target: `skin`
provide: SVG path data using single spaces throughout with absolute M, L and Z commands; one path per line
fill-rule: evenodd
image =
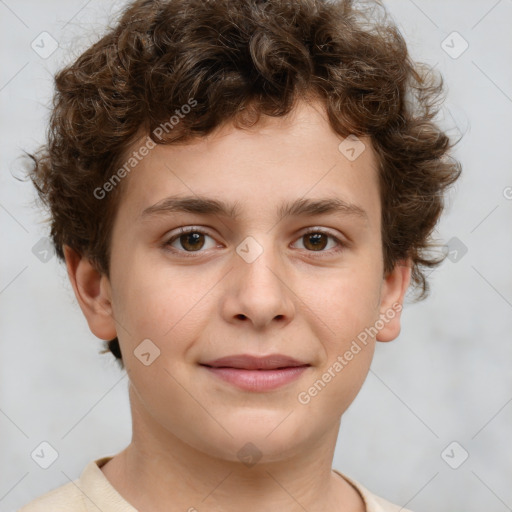
M 130 382 L 129 394 L 133 420 L 133 436 L 130 445 L 101 468 L 107 478 L 123 497 L 139 510 L 166 511 L 200 510 L 219 511 L 365 511 L 359 492 L 331 469 L 342 415 L 360 390 L 369 370 L 376 341 L 392 341 L 400 333 L 400 311 L 394 315 L 353 359 L 306 405 L 297 400 L 298 393 L 308 390 L 365 329 L 402 301 L 410 281 L 410 262 L 400 262 L 387 277 L 383 273 L 377 160 L 369 139 L 361 138 L 367 149 L 351 162 L 337 148 L 343 139 L 331 129 L 321 103 L 300 101 L 290 116 L 264 119 L 250 129 L 240 130 L 226 123 L 209 136 L 179 145 L 158 145 L 142 160 L 127 178 L 113 227 L 110 278 L 97 272 L 89 262 L 66 246 L 66 263 L 72 286 L 92 332 L 104 341 L 118 336 Z M 246 392 L 213 376 L 198 362 L 243 353 L 262 355 L 281 353 L 311 364 L 300 378 L 272 392 Z M 171 195 L 203 196 L 240 204 L 241 216 L 235 220 L 219 215 L 172 213 L 140 219 L 141 211 Z M 340 213 L 277 218 L 277 209 L 283 202 L 304 198 L 342 198 L 365 209 L 367 219 Z M 185 236 L 174 240 L 171 251 L 162 246 L 182 226 L 194 226 L 209 235 L 190 249 Z M 254 262 L 248 264 L 235 250 L 248 235 L 254 238 L 264 251 Z M 150 339 L 161 352 L 148 367 L 133 354 L 143 339 Z M 340 247 L 334 238 L 322 237 L 322 248 L 317 251 L 303 231 L 309 228 L 323 228 L 346 245 Z M 239 460 L 237 452 L 250 441 L 263 456 L 251 468 Z

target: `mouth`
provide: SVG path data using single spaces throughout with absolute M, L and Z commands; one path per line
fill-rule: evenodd
M 303 362 L 286 355 L 277 354 L 273 354 L 266 356 L 256 356 L 248 354 L 241 354 L 237 355 L 233 355 L 201 363 L 202 365 L 214 368 L 229 368 L 249 370 L 271 370 L 287 368 L 292 368 L 302 366 L 309 366 L 309 363 Z
M 225 357 L 199 364 L 213 375 L 228 383 L 246 391 L 261 392 L 274 390 L 292 382 L 300 377 L 311 365 L 287 356 L 276 354 L 262 357 L 243 354 Z

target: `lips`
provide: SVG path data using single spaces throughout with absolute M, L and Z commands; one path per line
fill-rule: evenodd
M 254 356 L 246 354 L 242 354 L 238 355 L 233 355 L 202 363 L 202 365 L 214 368 L 229 368 L 251 370 L 271 370 L 287 368 L 291 368 L 305 366 L 310 366 L 309 364 L 295 359 L 291 357 L 279 354 L 274 354 L 267 356 Z
M 276 390 L 297 380 L 306 372 L 311 365 L 293 358 L 279 354 L 273 354 L 263 357 L 248 355 L 235 355 L 200 363 L 214 378 L 221 380 L 244 391 L 255 392 L 268 392 Z

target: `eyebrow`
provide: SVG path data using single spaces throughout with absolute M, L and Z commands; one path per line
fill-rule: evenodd
M 234 219 L 240 218 L 241 213 L 240 202 L 229 204 L 216 199 L 197 196 L 170 196 L 143 210 L 140 216 L 143 219 L 157 215 L 166 215 L 172 213 L 188 213 L 208 215 L 218 215 Z M 358 205 L 347 202 L 340 198 L 305 199 L 302 198 L 282 204 L 277 211 L 279 221 L 288 216 L 312 216 L 324 214 L 340 214 L 357 217 L 368 221 L 367 212 Z

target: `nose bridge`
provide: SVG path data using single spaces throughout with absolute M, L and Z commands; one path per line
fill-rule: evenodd
M 253 281 L 262 285 L 280 285 L 280 281 L 276 275 L 283 271 L 281 263 L 282 259 L 279 250 L 271 233 L 260 233 L 248 236 L 237 245 L 236 252 L 238 256 L 235 266 L 240 275 L 240 279 L 247 281 Z
M 290 290 L 286 284 L 286 270 L 272 233 L 260 233 L 245 237 L 236 248 L 236 255 L 234 267 L 233 285 L 231 289 L 230 308 L 230 317 L 246 318 L 259 325 L 266 325 L 276 318 L 282 320 L 290 319 L 293 313 L 293 303 Z

